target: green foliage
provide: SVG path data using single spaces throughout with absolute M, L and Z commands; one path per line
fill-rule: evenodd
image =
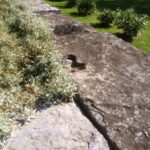
M 2 119 L 7 118 L 6 120 L 17 120 L 19 118 L 26 120 L 28 117 L 36 107 L 50 105 L 54 103 L 59 103 L 63 101 L 67 101 L 71 100 L 75 92 L 75 88 L 71 80 L 67 74 L 66 74 L 61 65 L 61 59 L 59 55 L 54 50 L 53 37 L 48 25 L 41 19 L 37 18 L 36 15 L 31 12 L 14 0 L 0 0 L 0 53 L 0 116 Z M 4 124 L 7 128 L 7 121 L 3 120 L 5 121 L 2 125 L 0 121 L 0 146 L 5 140 L 9 133 L 4 128 Z
M 77 0 L 67 0 L 67 7 L 73 7 L 77 4 Z
M 6 141 L 6 140 L 8 137 L 10 133 L 11 132 L 10 127 L 11 122 L 5 117 L 7 116 L 2 116 L 1 114 L 0 119 L 0 149 L 2 149 Z
M 114 19 L 114 12 L 112 10 L 108 9 L 105 9 L 101 12 L 100 13 L 98 17 L 99 21 L 100 21 L 101 25 L 106 26 L 110 26 L 112 23 Z
M 115 23 L 118 28 L 122 28 L 123 30 L 124 35 L 129 39 L 133 39 L 136 35 L 137 36 L 138 33 L 145 23 L 146 16 L 143 15 L 139 15 L 135 13 L 134 9 L 130 8 L 132 9 L 126 9 L 128 10 L 124 11 L 118 9 L 116 12 Z
M 57 7 L 60 9 L 63 15 L 68 16 L 78 21 L 80 21 L 87 25 L 93 26 L 98 32 L 110 32 L 114 34 L 117 34 L 122 36 L 123 30 L 118 28 L 114 25 L 106 28 L 100 25 L 99 26 L 99 21 L 97 18 L 97 14 L 99 14 L 99 11 L 103 11 L 104 9 L 108 9 L 115 10 L 118 8 L 122 9 L 120 10 L 125 10 L 132 7 L 135 9 L 138 14 L 145 14 L 150 15 L 150 1 L 146 0 L 138 1 L 126 0 L 122 0 L 120 3 L 120 0 L 95 0 L 96 2 L 96 6 L 97 10 L 94 14 L 86 16 L 82 16 L 82 17 L 76 13 L 78 11 L 76 7 L 71 7 L 73 8 L 66 7 L 66 1 L 68 0 L 63 0 L 59 2 L 58 2 L 51 0 L 45 0 L 46 2 L 52 6 Z M 150 25 L 150 20 L 148 19 L 146 25 L 147 26 L 144 26 L 143 30 L 141 30 L 139 36 L 135 37 L 132 42 L 132 44 L 143 51 L 147 53 L 150 53 L 150 42 L 147 40 L 150 39 L 150 29 L 149 31 Z
M 95 1 L 91 0 L 79 0 L 78 5 L 78 12 L 79 14 L 87 16 L 85 15 L 92 15 L 90 14 L 94 13 L 95 9 Z

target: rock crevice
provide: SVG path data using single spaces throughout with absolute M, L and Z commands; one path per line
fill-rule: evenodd
M 90 121 L 99 132 L 103 135 L 109 146 L 109 149 L 112 150 L 121 150 L 117 147 L 116 143 L 111 140 L 107 133 L 107 131 L 105 127 L 98 123 L 98 122 L 95 118 L 91 113 L 88 108 L 84 103 L 82 98 L 81 98 L 79 94 L 77 94 L 74 99 L 75 101 L 75 102 L 80 109 L 83 113 Z M 101 115 L 103 116 L 102 113 Z

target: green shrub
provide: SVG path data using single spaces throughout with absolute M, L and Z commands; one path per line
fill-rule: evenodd
M 100 13 L 98 17 L 99 21 L 100 21 L 101 25 L 106 26 L 110 26 L 112 23 L 114 19 L 114 12 L 109 9 L 105 9 L 101 12 Z
M 73 7 L 77 4 L 77 0 L 67 0 L 67 7 Z
M 138 33 L 143 26 L 146 20 L 146 16 L 144 15 L 139 15 L 135 13 L 134 9 L 130 8 L 132 9 L 127 9 L 126 11 L 122 11 L 118 9 L 116 12 L 115 23 L 118 28 L 122 28 L 123 30 L 124 36 L 129 39 L 133 39 L 136 35 L 137 36 Z
M 18 0 L 0 0 L 0 66 L 0 150 L 10 131 L 5 128 L 10 128 L 6 120 L 10 120 L 13 121 L 19 118 L 26 120 L 27 118 L 38 105 L 43 106 L 61 102 L 71 100 L 76 90 L 70 78 L 61 65 L 61 59 L 58 54 L 58 53 L 54 51 L 53 36 L 48 25 L 39 18 L 34 14 L 18 3 Z M 3 124 L 1 120 L 4 120 Z
M 78 5 L 78 13 L 82 15 L 89 15 L 93 13 L 94 13 L 95 9 L 95 2 L 92 0 L 79 0 Z
M 11 122 L 5 117 L 7 116 L 2 116 L 1 114 L 0 119 L 0 149 L 2 149 L 6 141 L 9 136 L 10 132 L 11 132 L 9 126 L 10 128 Z

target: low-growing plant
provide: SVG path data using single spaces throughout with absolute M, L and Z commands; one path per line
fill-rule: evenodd
M 144 25 L 146 20 L 146 16 L 144 15 L 140 15 L 136 13 L 135 13 L 134 9 L 130 8 L 132 9 L 128 9 L 125 11 L 119 10 L 119 9 L 116 11 L 115 24 L 118 28 L 122 28 L 123 30 L 124 36 L 129 39 L 133 39 L 138 34 L 140 30 L 143 26 Z
M 56 51 L 54 51 L 55 47 L 53 43 L 53 37 L 49 27 L 43 20 L 39 18 L 34 14 L 18 3 L 18 0 L 0 0 L 0 18 L 0 83 L 0 117 L 4 118 L 3 116 L 9 120 L 14 121 L 20 118 L 26 120 L 33 110 L 37 108 L 37 106 L 44 106 L 65 101 L 71 100 L 74 94 L 76 89 L 67 73 L 63 69 L 61 65 L 61 60 Z M 0 144 L 2 146 L 9 133 L 3 127 L 0 121 Z M 4 121 L 5 124 L 7 128 L 7 123 Z
M 91 0 L 79 0 L 78 5 L 78 13 L 81 15 L 86 15 L 84 16 L 88 15 L 92 15 L 90 14 L 94 13 L 95 9 L 95 1 Z
M 100 13 L 98 17 L 98 21 L 99 20 L 101 25 L 106 26 L 106 27 L 111 25 L 113 23 L 114 17 L 114 11 L 113 11 L 109 9 L 105 9 L 101 12 Z
M 7 139 L 8 138 L 11 131 L 10 126 L 11 122 L 6 118 L 6 116 L 1 115 L 0 118 L 0 149 L 2 149 Z

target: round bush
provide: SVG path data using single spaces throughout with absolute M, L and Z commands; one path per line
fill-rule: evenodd
M 78 10 L 79 14 L 83 15 L 87 16 L 85 15 L 89 15 L 93 13 L 94 13 L 95 7 L 95 2 L 92 0 L 80 0 L 78 4 Z
M 130 8 L 132 9 L 128 9 L 125 11 L 117 10 L 116 12 L 115 23 L 118 28 L 122 28 L 123 30 L 123 32 L 126 38 L 131 39 L 132 39 L 136 36 L 137 36 L 138 33 L 143 26 L 146 20 L 146 16 L 144 15 L 139 15 L 135 13 L 134 9 Z
M 113 22 L 114 18 L 114 12 L 109 9 L 105 9 L 101 12 L 100 13 L 98 17 L 98 18 L 100 22 L 103 26 L 111 26 L 109 25 Z

